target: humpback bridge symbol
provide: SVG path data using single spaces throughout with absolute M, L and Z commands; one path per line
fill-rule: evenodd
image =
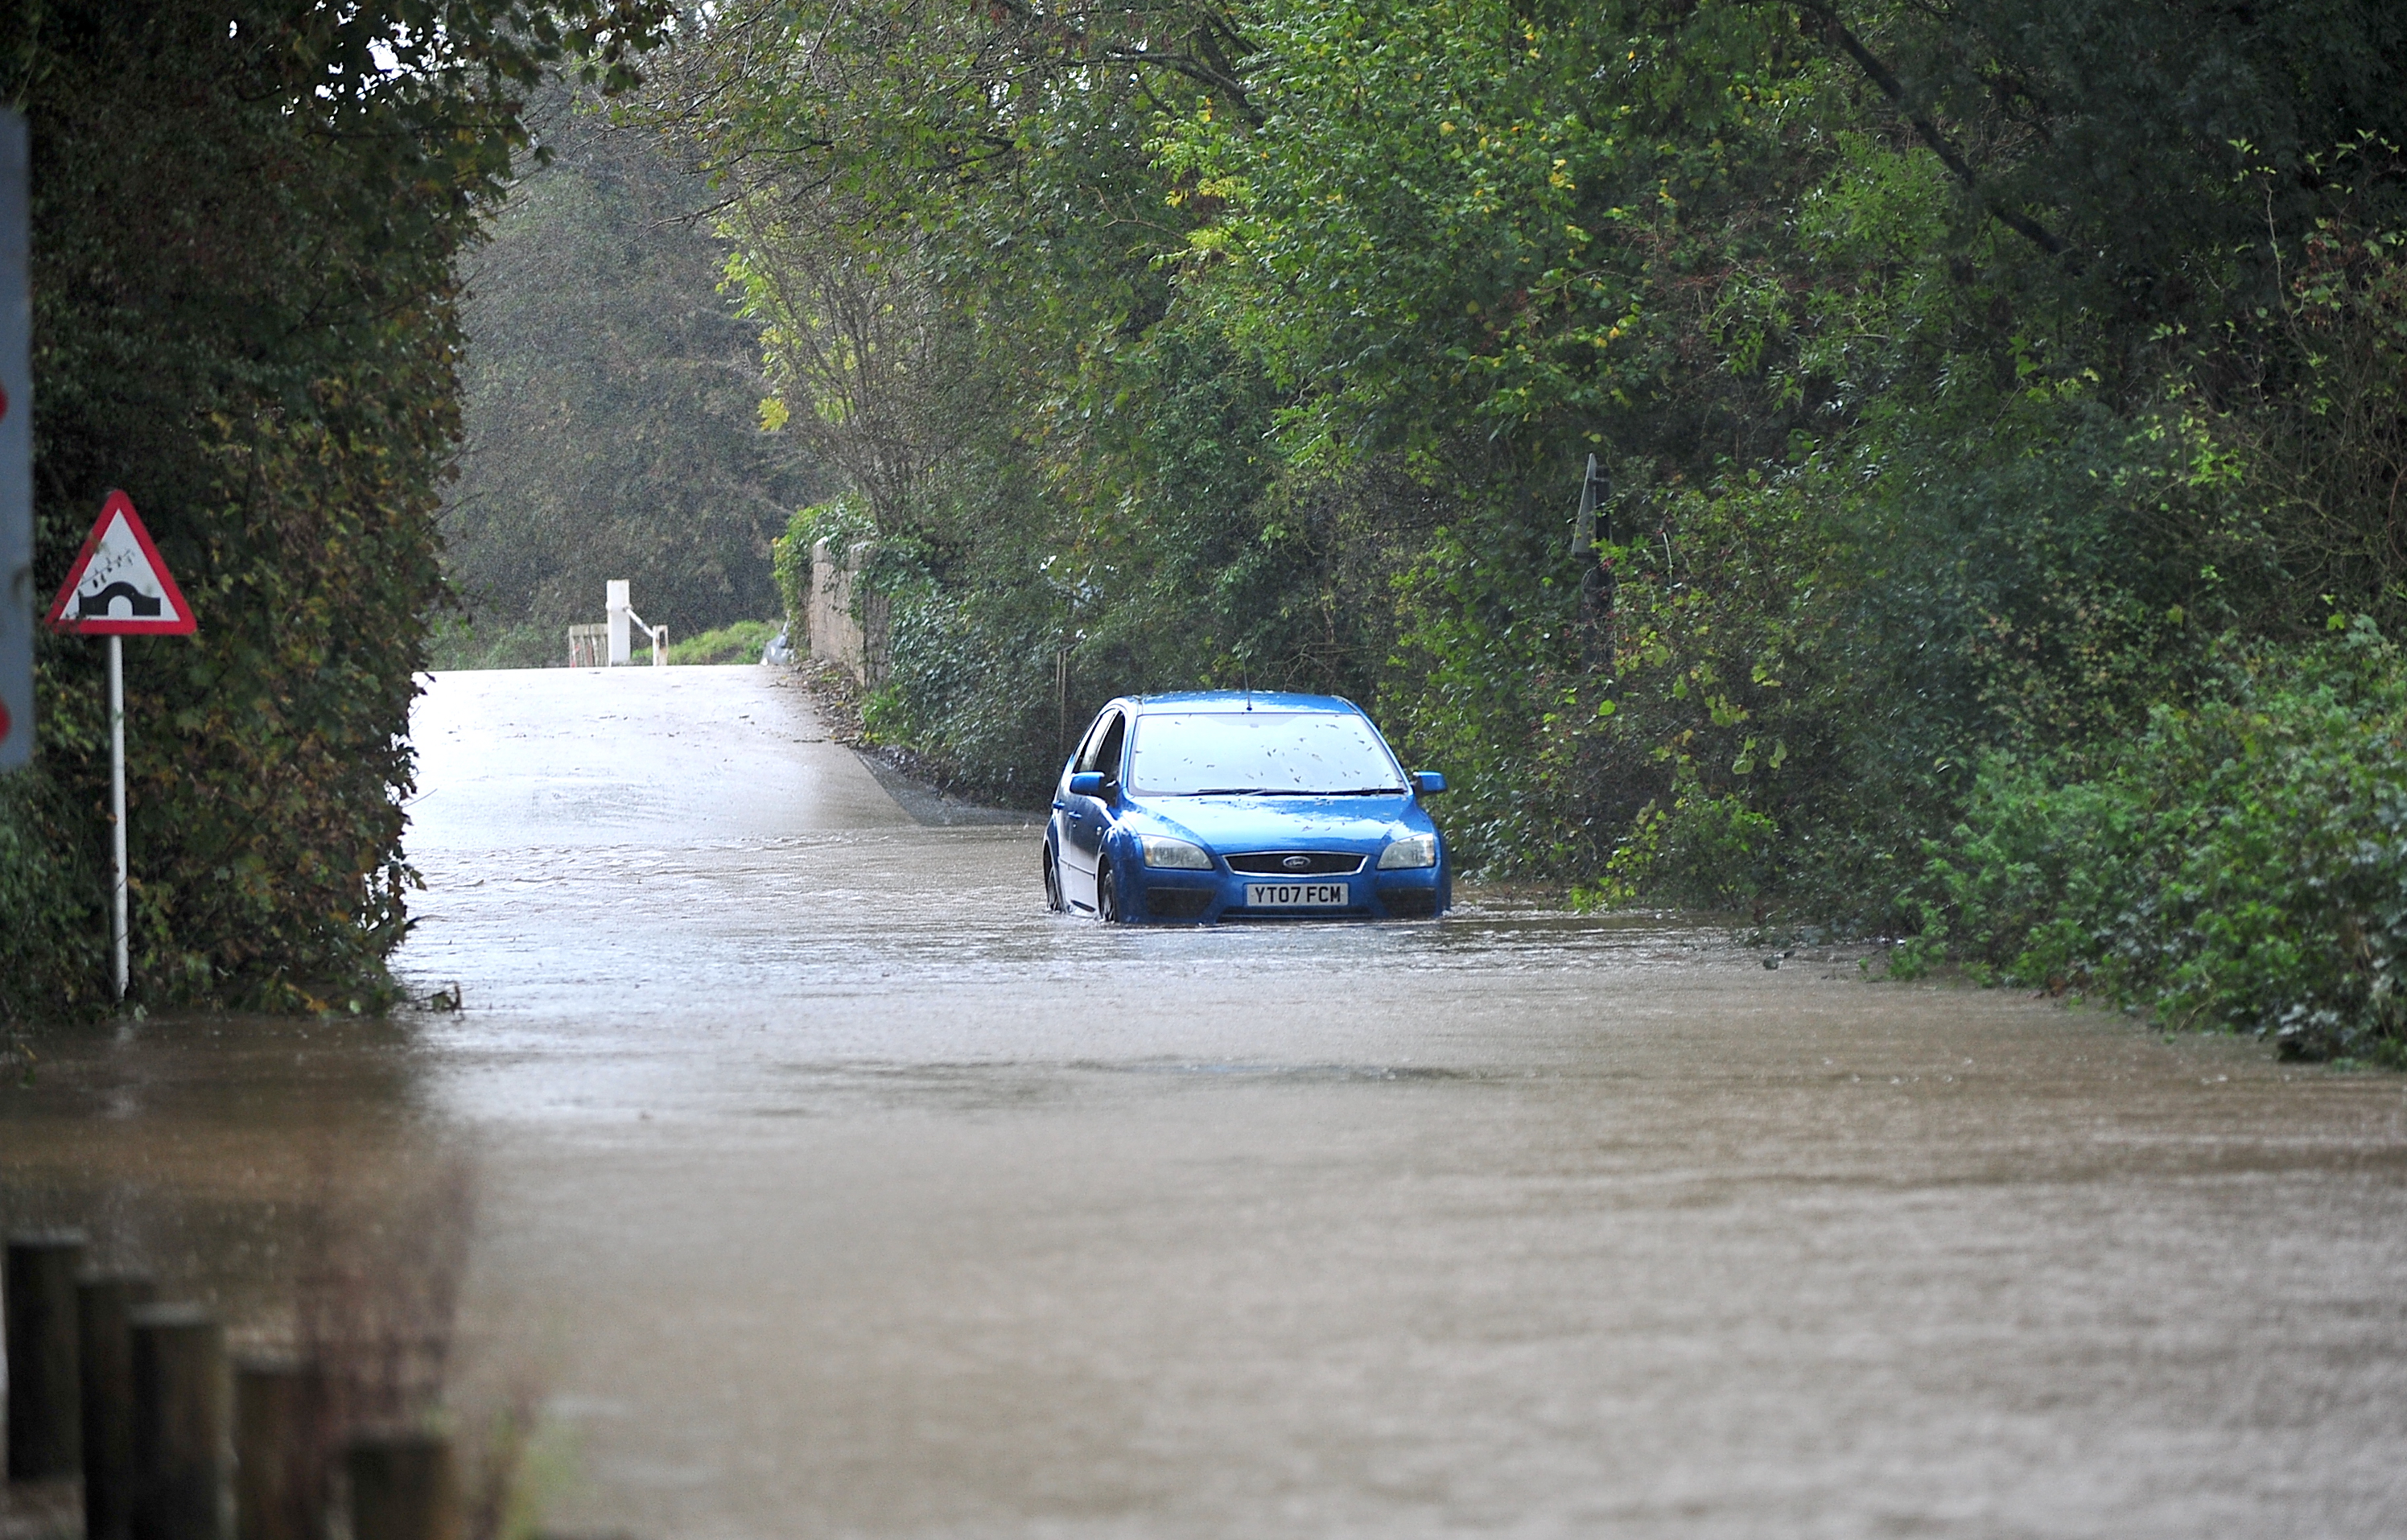
M 109 618 L 113 603 L 121 597 L 127 602 L 129 617 L 154 618 L 161 616 L 164 605 L 162 597 L 143 592 L 126 581 L 119 580 L 108 584 L 95 592 L 78 594 L 76 607 L 76 619 Z

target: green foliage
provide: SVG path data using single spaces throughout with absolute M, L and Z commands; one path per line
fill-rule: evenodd
M 434 672 L 465 669 L 499 669 L 557 666 L 566 662 L 565 635 L 559 627 L 530 622 L 512 625 L 491 621 L 477 623 L 463 613 L 439 614 L 430 628 L 424 667 Z
M 93 841 L 61 839 L 53 834 L 93 818 L 95 810 L 72 806 L 56 777 L 23 772 L 0 777 L 0 922 L 6 924 L 7 969 L 0 971 L 0 1020 L 10 1022 L 91 1016 L 105 1007 L 109 979 L 105 946 L 107 933 L 106 850 L 93 848 Z
M 767 645 L 779 628 L 776 622 L 762 620 L 744 620 L 674 643 L 666 650 L 667 663 L 674 665 L 758 663 Z
M 1772 861 L 1779 832 L 1776 822 L 1732 795 L 1708 796 L 1691 776 L 1677 785 L 1669 808 L 1652 804 L 1639 814 L 1625 840 L 1607 860 L 1602 883 L 1574 890 L 1574 905 L 1586 907 L 1629 903 L 1645 896 L 1694 907 L 1716 910 L 1741 909 L 1759 899 L 1773 885 Z
M 1064 739 L 1084 728 L 1062 705 L 1057 671 L 1059 635 L 1041 595 L 983 589 L 946 597 L 925 581 L 906 588 L 889 580 L 890 658 L 888 682 L 864 705 L 864 723 L 876 742 L 908 748 L 929 757 L 951 781 L 1009 805 L 1035 806 L 1069 750 Z
M 440 586 L 434 511 L 457 423 L 452 264 L 526 142 L 517 103 L 545 71 L 583 50 L 594 78 L 624 84 L 626 52 L 651 38 L 660 12 L 586 0 L 314 7 L 272 0 L 214 8 L 95 3 L 17 8 L 0 20 L 0 61 L 32 126 L 36 585 L 51 591 L 111 485 L 129 491 L 198 615 L 198 636 L 126 644 L 134 982 L 150 1005 L 372 1008 L 391 996 L 382 962 L 406 929 L 402 800 L 411 784 L 406 717 Z M 36 655 L 41 759 L 0 795 L 0 928 L 8 947 L 0 1007 L 12 1020 L 88 1017 L 106 1001 L 107 759 L 101 642 L 46 636 Z
M 693 43 L 677 101 L 711 103 L 707 123 L 676 119 L 730 189 L 736 272 L 769 336 L 777 408 L 850 474 L 880 535 L 894 649 L 876 729 L 983 788 L 1037 786 L 1094 704 L 1119 691 L 1236 682 L 1334 690 L 1370 702 L 1409 759 L 1449 774 L 1448 834 L 1471 864 L 1580 882 L 1586 896 L 1786 910 L 1904 939 L 1890 976 L 1913 977 L 1953 948 L 1976 968 L 2080 948 L 1945 887 L 1927 857 L 2020 765 L 2017 797 L 2068 820 L 2122 774 L 2134 726 L 2229 698 L 2231 658 L 2283 656 L 2333 606 L 2407 625 L 2407 568 L 2395 520 L 2407 433 L 2407 17 L 2372 0 L 2281 0 L 2239 11 L 2021 0 L 1942 7 L 1619 0 L 1577 8 L 1492 0 L 1282 0 L 1089 13 L 907 0 L 873 7 L 729 7 Z M 1602 563 L 1567 547 L 1588 455 L 1608 475 Z M 2218 761 L 2175 759 L 2180 794 L 2208 795 Z
M 597 94 L 550 86 L 529 106 L 530 121 L 551 158 L 515 183 L 483 239 L 463 257 L 461 472 L 444 503 L 445 569 L 482 630 L 538 627 L 548 640 L 532 651 L 497 641 L 481 649 L 518 667 L 565 660 L 564 627 L 601 620 L 605 581 L 626 578 L 642 616 L 681 636 L 767 612 L 775 603 L 768 546 L 788 510 L 821 483 L 790 441 L 762 434 L 757 422 L 759 337 L 714 292 L 725 250 L 696 221 L 710 193 L 698 178 L 671 165 L 652 135 L 610 127 Z
M 2337 644 L 2245 653 L 2227 663 L 2215 691 L 2190 707 L 2157 706 L 2142 734 L 2089 749 L 2089 774 L 1995 755 L 1983 763 L 1961 824 L 1929 846 L 1920 878 L 1905 898 L 1926 935 L 2010 983 L 2150 1004 L 2168 1020 L 2272 1034 L 2292 1056 L 2407 1059 L 2407 660 L 2362 616 Z

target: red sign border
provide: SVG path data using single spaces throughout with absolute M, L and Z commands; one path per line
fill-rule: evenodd
M 111 489 L 44 622 L 52 630 L 69 635 L 192 635 L 196 630 L 196 618 L 158 552 L 128 494 L 121 490 Z M 70 618 L 66 612 L 102 536 L 115 515 L 122 513 L 130 530 L 162 586 L 164 596 L 178 619 L 169 621 L 106 618 L 80 620 Z

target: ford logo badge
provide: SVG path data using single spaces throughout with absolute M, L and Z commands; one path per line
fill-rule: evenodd
M 1303 855 L 1290 855 L 1283 860 L 1282 866 L 1289 871 L 1301 872 L 1308 870 L 1312 864 L 1310 858 Z

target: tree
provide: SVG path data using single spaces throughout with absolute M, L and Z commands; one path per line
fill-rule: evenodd
M 485 238 L 463 255 L 463 427 L 459 476 L 443 505 L 444 566 L 476 621 L 442 643 L 449 660 L 538 664 L 563 659 L 563 627 L 597 619 L 606 578 L 627 578 L 645 618 L 682 636 L 775 611 L 768 541 L 819 486 L 812 460 L 759 428 L 761 336 L 716 292 L 726 253 L 700 216 L 709 192 L 666 158 L 651 134 L 610 126 L 605 101 L 559 85 L 534 98 L 528 121 L 550 159 L 517 181 Z
M 1040 784 L 1054 745 L 1019 709 L 1062 656 L 1099 690 L 1246 679 L 1369 692 L 1413 751 L 1455 772 L 1458 848 L 1477 862 L 1565 875 L 1778 833 L 1729 869 L 1884 920 L 1900 868 L 1960 810 L 1981 752 L 2083 755 L 2151 705 L 2209 689 L 2219 647 L 2294 639 L 2333 602 L 2402 620 L 2397 276 L 2407 49 L 2394 8 L 2357 0 L 2095 7 L 2068 0 L 1622 0 L 1577 7 L 1533 0 L 1256 0 L 1237 7 L 1029 10 L 900 0 L 873 7 L 730 7 L 667 93 L 728 188 L 815 198 L 829 241 L 879 241 L 913 277 L 913 335 L 941 339 L 907 501 L 918 564 L 897 591 L 896 672 L 880 729 L 993 786 Z M 1576 602 L 1599 576 L 1566 549 L 1581 464 L 1593 451 L 1610 471 L 1614 612 L 1600 625 Z M 766 223 L 733 237 L 763 272 L 801 246 Z
M 406 927 L 402 800 L 411 781 L 406 717 L 439 580 L 434 527 L 437 490 L 457 429 L 454 259 L 474 235 L 526 143 L 520 103 L 547 69 L 574 61 L 596 84 L 622 88 L 662 19 L 645 0 L 402 0 L 334 7 L 279 0 L 165 6 L 90 0 L 65 7 L 18 6 L 0 18 L 6 96 L 29 116 L 34 157 L 36 582 L 57 583 L 107 487 L 129 490 L 197 611 L 193 641 L 134 645 L 128 663 L 135 988 L 144 1002 L 299 1008 L 385 999 L 383 961 Z M 107 760 L 96 651 L 80 639 L 48 639 L 36 657 L 41 761 L 0 788 L 0 934 L 8 937 L 0 1011 L 14 1020 L 86 1014 L 103 1005 Z

